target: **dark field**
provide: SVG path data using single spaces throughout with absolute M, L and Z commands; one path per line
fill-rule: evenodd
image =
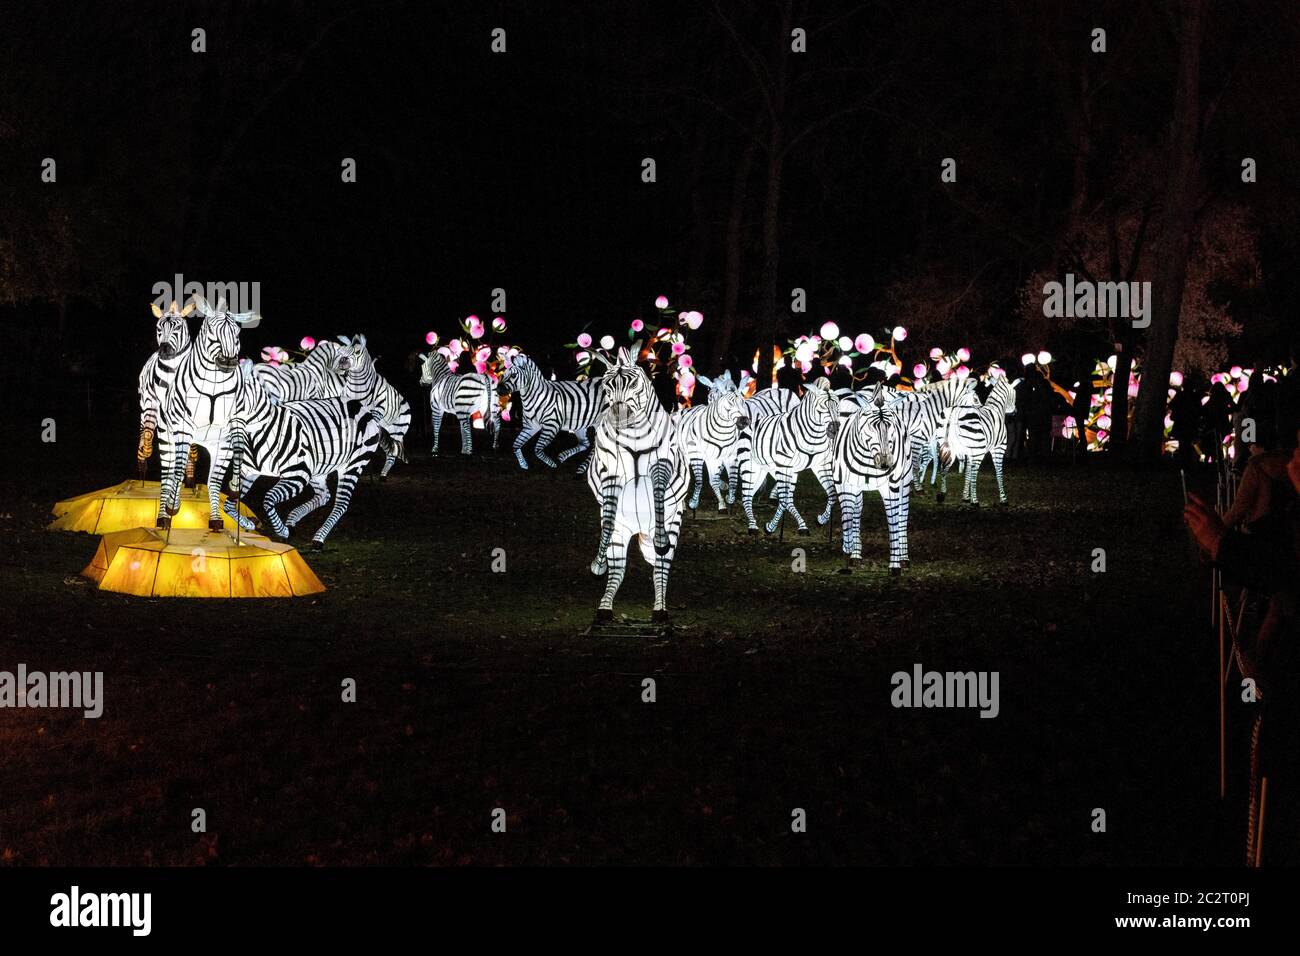
M 1217 804 L 1215 644 L 1208 627 L 1206 574 L 1195 569 L 1182 529 L 1177 475 L 1109 472 L 1087 465 L 1011 469 L 1008 508 L 997 508 L 991 468 L 981 474 L 981 511 L 923 497 L 913 501 L 912 571 L 891 581 L 878 499 L 865 518 L 867 566 L 846 578 L 822 528 L 807 539 L 745 538 L 741 518 L 687 521 L 668 593 L 677 632 L 667 641 L 583 637 L 603 585 L 588 570 L 597 535 L 596 503 L 569 463 L 559 474 L 520 474 L 506 451 L 494 459 L 414 456 L 386 485 L 365 481 L 325 552 L 307 559 L 330 590 L 317 601 L 144 600 L 99 592 L 76 574 L 94 553 L 95 538 L 42 530 L 53 501 L 128 478 L 133 440 L 112 438 L 121 464 L 87 466 L 64 434 L 4 487 L 0 668 L 105 671 L 105 716 L 38 710 L 0 711 L 0 860 L 16 864 L 981 863 L 1235 863 L 1236 813 Z M 999 670 L 1002 713 L 990 721 L 973 710 L 901 710 L 890 707 L 890 675 L 919 663 L 932 670 Z M 645 619 L 650 601 L 649 567 L 635 558 L 615 611 Z M 800 507 L 814 515 L 823 499 L 805 475 Z M 808 548 L 808 573 L 791 572 L 791 548 Z M 490 832 L 492 808 L 507 809 L 508 833 Z M 190 832 L 193 807 L 207 810 L 208 834 Z M 789 832 L 794 807 L 808 811 L 808 833 Z M 1107 833 L 1090 832 L 1092 808 L 1107 809 Z M 340 702 L 341 680 L 357 680 L 358 703 Z M 493 548 L 506 549 L 508 573 L 490 573 Z M 641 703 L 642 678 L 657 679 L 657 703 Z M 1089 571 L 1094 547 L 1106 549 L 1107 573 Z

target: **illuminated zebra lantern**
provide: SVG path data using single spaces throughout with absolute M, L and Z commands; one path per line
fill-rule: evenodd
M 166 313 L 155 303 L 151 305 L 155 322 L 156 351 L 145 361 L 138 379 L 138 391 L 140 410 L 140 434 L 137 451 L 138 477 L 142 482 L 146 476 L 148 461 L 152 454 L 157 427 L 160 404 L 174 376 L 176 368 L 191 342 L 187 319 L 195 307 L 192 301 L 179 311 L 174 299 Z
M 1021 379 L 1009 383 L 1000 369 L 996 372 L 991 371 L 992 387 L 983 405 L 973 409 L 955 408 L 949 412 L 944 425 L 939 452 L 940 464 L 943 469 L 941 490 L 946 492 L 946 473 L 954 461 L 960 459 L 965 460 L 966 468 L 962 498 L 974 507 L 978 507 L 977 488 L 978 472 L 986 455 L 992 459 L 1001 505 L 1008 502 L 1004 484 L 1003 465 L 1007 441 L 1006 415 L 1015 411 L 1017 388 Z
M 441 428 L 445 415 L 453 415 L 459 423 L 461 440 L 461 454 L 468 455 L 472 453 L 472 423 L 476 415 L 483 421 L 491 436 L 493 450 L 498 447 L 500 430 L 500 406 L 494 384 L 488 375 L 472 372 L 458 374 L 452 371 L 446 358 L 436 350 L 421 357 L 421 371 L 420 384 L 430 387 L 429 400 L 433 432 L 432 453 L 438 455 Z
M 230 479 L 243 499 L 257 479 L 264 476 L 278 479 L 263 497 L 263 514 L 274 538 L 287 541 L 291 529 L 307 515 L 331 501 L 328 478 L 335 477 L 334 508 L 313 536 L 312 545 L 319 548 L 347 509 L 360 474 L 382 442 L 382 410 L 370 403 L 360 390 L 345 389 L 344 396 L 275 404 L 248 362 L 241 365 L 241 386 L 236 413 L 231 422 L 231 438 L 216 476 L 220 480 L 229 468 Z M 279 507 L 311 487 L 314 497 L 293 510 L 285 521 Z M 237 517 L 236 503 L 227 501 L 227 512 Z
M 777 487 L 778 508 L 765 529 L 769 534 L 776 530 L 783 515 L 788 512 L 795 520 L 800 534 L 808 534 L 807 525 L 794 504 L 794 488 L 799 474 L 806 469 L 814 469 L 820 484 L 828 493 L 827 508 L 818 519 L 822 525 L 829 521 L 834 488 L 831 472 L 831 449 L 839 423 L 839 401 L 824 377 L 807 387 L 802 398 L 789 411 L 767 417 L 752 427 L 752 434 L 742 438 L 738 456 L 742 482 L 742 499 L 750 534 L 757 533 L 757 523 L 754 516 L 753 499 L 768 475 L 774 476 Z
M 878 492 L 884 504 L 889 542 L 890 574 L 898 574 L 907 558 L 908 497 L 910 490 L 910 438 L 904 420 L 906 407 L 901 403 L 887 403 L 883 387 L 878 384 L 867 404 L 850 413 L 843 421 L 835 439 L 832 472 L 842 512 L 842 546 L 851 568 L 862 560 L 861 523 L 865 492 Z
M 353 337 L 338 336 L 345 350 L 337 361 L 348 382 L 344 393 L 356 396 L 377 407 L 382 434 L 381 443 L 385 456 L 379 479 L 385 480 L 397 460 L 406 461 L 404 446 L 405 436 L 410 427 L 411 413 L 409 404 L 396 389 L 379 374 L 368 351 L 364 334 Z
M 521 429 L 512 446 L 520 467 L 526 470 L 528 466 L 522 448 L 534 435 L 538 436 L 534 452 L 539 461 L 551 468 L 590 448 L 588 433 L 601 414 L 601 387 L 598 381 L 547 381 L 534 362 L 527 355 L 517 354 L 498 385 L 502 394 L 519 391 L 523 407 L 523 420 Z M 545 452 L 560 430 L 572 433 L 578 440 L 578 445 L 564 450 L 553 459 Z M 578 469 L 579 476 L 587 470 L 589 463 L 585 462 Z
M 221 458 L 223 447 L 228 439 L 227 429 L 240 389 L 239 351 L 241 329 L 257 327 L 262 317 L 254 312 L 229 313 L 223 296 L 214 310 L 202 296 L 195 296 L 195 305 L 203 320 L 191 346 L 183 352 L 170 382 L 161 390 L 158 412 L 159 447 L 162 469 L 157 527 L 170 527 L 170 515 L 179 510 L 179 495 L 190 443 L 198 444 L 208 452 L 208 485 L 211 530 L 223 528 L 219 507 L 221 482 L 211 480 L 212 471 Z
M 680 411 L 676 415 L 678 435 L 693 472 L 694 484 L 688 506 L 692 511 L 697 508 L 706 472 L 720 511 L 725 511 L 728 504 L 734 502 L 738 476 L 734 463 L 741 431 L 749 425 L 745 402 L 729 372 L 714 379 L 701 375 L 698 380 L 710 389 L 707 403 Z M 728 486 L 724 493 L 721 473 L 724 466 L 728 468 Z
M 269 400 L 276 404 L 310 399 L 339 397 L 343 392 L 344 384 L 343 375 L 338 366 L 338 359 L 344 348 L 341 343 L 323 339 L 312 348 L 302 362 L 289 365 L 255 364 L 252 371 Z
M 652 619 L 658 623 L 667 623 L 666 588 L 679 533 L 689 478 L 687 462 L 671 416 L 660 404 L 648 375 L 634 363 L 640 348 L 639 342 L 630 349 L 621 349 L 601 381 L 603 408 L 596 427 L 595 445 L 587 475 L 588 483 L 601 507 L 601 532 L 597 553 L 590 567 L 595 575 L 606 574 L 606 588 L 598 607 L 596 621 L 611 621 L 613 602 L 625 574 L 629 545 L 636 538 L 645 561 L 653 566 L 654 600 Z

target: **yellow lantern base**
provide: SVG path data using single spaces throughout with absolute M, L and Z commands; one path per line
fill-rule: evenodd
M 233 534 L 196 529 L 171 529 L 137 528 L 102 536 L 92 562 L 80 573 L 98 584 L 100 590 L 149 597 L 285 598 L 321 593 L 326 589 L 293 546 L 274 542 L 260 535 L 243 533 L 237 545 Z
M 105 534 L 154 526 L 157 516 L 160 482 L 129 480 L 116 485 L 57 502 L 52 509 L 55 518 L 46 529 Z M 172 519 L 172 527 L 178 529 L 207 529 L 210 511 L 206 484 L 181 490 L 180 509 Z M 234 532 L 236 522 L 222 510 L 222 519 L 226 530 Z M 247 517 L 255 519 L 254 513 L 241 503 L 239 511 Z M 222 509 L 227 496 L 221 495 Z

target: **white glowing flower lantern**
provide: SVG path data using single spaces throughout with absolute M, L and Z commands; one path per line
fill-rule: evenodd
M 873 337 L 865 332 L 857 336 L 854 342 L 855 350 L 864 354 L 872 352 L 875 348 L 875 342 Z
M 1052 354 L 1044 349 L 1037 354 L 1037 363 L 1045 366 L 1051 364 L 1052 360 Z
M 838 347 L 843 352 L 848 352 L 853 350 L 854 341 L 847 336 L 841 336 L 838 340 Z
M 838 364 L 848 368 L 852 368 L 852 358 L 848 355 L 842 355 L 838 360 Z
M 1035 360 L 1035 355 L 1032 353 L 1026 353 L 1021 356 L 1022 365 L 1027 367 L 1034 364 Z
M 655 307 L 660 310 L 667 309 L 669 305 L 669 301 L 667 297 L 663 295 L 659 295 L 655 300 Z
M 823 340 L 837 340 L 839 337 L 839 329 L 836 323 L 829 321 L 821 325 L 820 334 Z
M 1173 371 L 1170 375 L 1170 384 L 1175 387 L 1182 387 L 1184 380 L 1184 375 L 1179 371 Z
M 957 350 L 956 355 L 957 359 L 962 363 L 969 362 L 971 355 L 970 351 L 967 348 L 963 347 Z
M 907 331 L 905 327 L 897 326 L 892 331 L 892 339 L 899 341 L 904 341 L 907 337 Z
M 615 345 L 615 341 L 613 337 L 609 335 L 606 335 L 601 338 L 600 343 L 601 348 L 607 350 L 613 349 Z
M 815 355 L 815 346 L 811 340 L 805 340 L 796 346 L 794 356 L 794 360 L 802 364 L 811 362 Z
M 1229 370 L 1229 377 L 1236 379 L 1242 377 L 1242 367 L 1234 365 Z

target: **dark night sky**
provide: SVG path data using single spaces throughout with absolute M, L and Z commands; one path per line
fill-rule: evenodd
M 365 331 L 391 370 L 434 328 L 445 334 L 470 310 L 486 314 L 491 288 L 507 288 L 512 337 L 537 350 L 556 348 L 586 326 L 617 333 L 661 291 L 715 316 L 721 295 L 723 236 L 732 173 L 759 100 L 742 57 L 706 4 L 329 2 L 258 4 L 135 3 L 121 7 L 13 3 L 6 49 L 23 55 L 6 68 L 0 142 L 5 198 L 36 209 L 56 187 L 68 199 L 80 244 L 79 267 L 98 287 L 70 305 L 73 339 L 112 324 L 131 359 L 54 343 L 100 381 L 130 383 L 151 345 L 150 288 L 180 270 L 188 279 L 261 282 L 264 324 L 247 343 L 294 346 L 301 335 Z M 936 262 L 988 285 L 988 323 L 1009 323 L 1016 284 L 1040 265 L 1069 191 L 1071 171 L 1062 97 L 1044 78 L 1049 55 L 1085 56 L 1090 23 L 1108 23 L 1116 40 L 1132 25 L 1135 45 L 1112 53 L 1128 64 L 1099 102 L 1106 136 L 1156 142 L 1169 112 L 1169 41 L 1156 4 L 1045 4 L 1006 0 L 989 4 L 796 4 L 796 14 L 815 31 L 808 56 L 792 65 L 794 115 L 817 127 L 788 157 L 782 191 L 780 288 L 808 287 L 815 316 L 866 329 L 907 319 L 882 312 L 885 283 Z M 1248 149 L 1275 168 L 1297 154 L 1294 133 L 1267 110 L 1291 108 L 1249 94 L 1262 66 L 1234 78 L 1259 115 L 1238 114 L 1214 146 L 1227 161 Z M 1295 24 L 1276 3 L 1260 3 L 1256 18 L 1221 17 L 1206 55 L 1208 88 L 1233 72 L 1215 58 L 1278 63 L 1251 45 L 1273 17 Z M 754 310 L 764 156 L 759 152 L 746 209 L 743 312 Z M 1295 247 L 1280 227 L 1264 239 L 1273 312 L 1290 307 Z M 724 3 L 746 40 L 769 35 L 772 5 Z M 962 164 L 958 202 L 940 192 L 937 161 L 950 154 Z M 49 154 L 60 162 L 57 187 L 38 183 L 39 160 Z M 506 28 L 509 53 L 494 56 L 488 47 L 493 26 Z M 658 183 L 639 182 L 643 156 L 658 161 Z M 345 155 L 358 160 L 358 183 L 339 181 Z M 190 29 L 207 29 L 207 53 L 190 52 Z M 839 112 L 879 86 L 870 108 Z M 1260 207 L 1278 209 L 1277 196 L 1260 187 Z

